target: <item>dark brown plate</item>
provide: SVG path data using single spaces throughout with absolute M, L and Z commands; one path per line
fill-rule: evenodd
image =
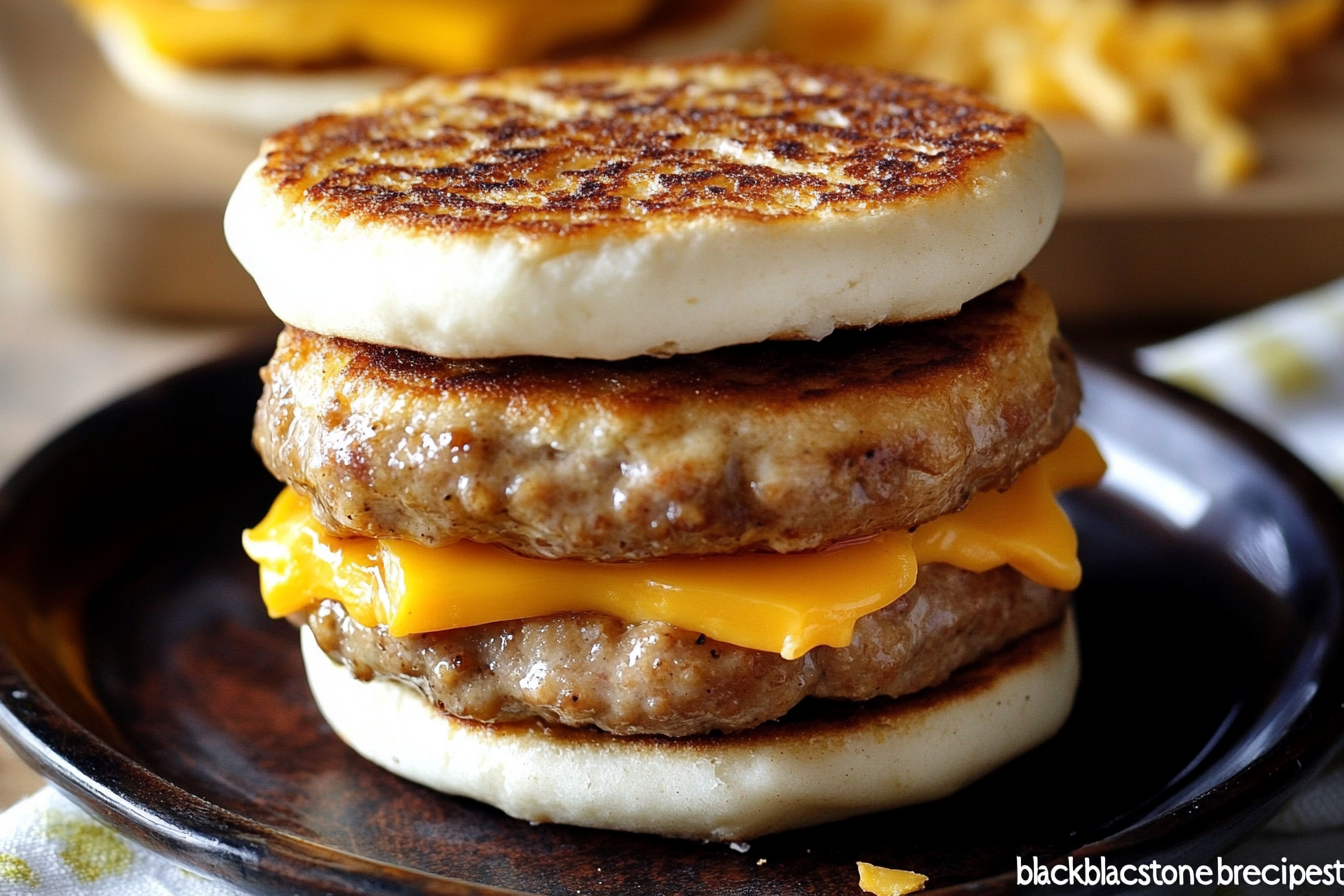
M 1213 856 L 1253 830 L 1326 760 L 1344 729 L 1344 673 L 1339 654 L 1344 509 L 1323 484 L 1270 441 L 1205 404 L 1088 364 L 1086 422 L 1110 454 L 1114 470 L 1102 487 L 1067 500 L 1082 535 L 1086 580 L 1077 598 L 1085 680 L 1066 729 L 1047 744 L 944 802 L 758 839 L 746 853 L 716 845 L 519 822 L 474 802 L 440 796 L 386 774 L 348 752 L 318 717 L 305 689 L 294 630 L 262 613 L 254 569 L 239 548 L 239 530 L 259 519 L 277 489 L 251 451 L 248 436 L 262 351 L 180 375 L 112 406 L 64 434 L 18 472 L 0 496 L 0 727 L 22 756 L 93 812 L 152 848 L 258 893 L 477 894 L 503 888 L 537 894 L 608 893 L 805 894 L 857 892 L 855 860 L 921 871 L 935 887 L 978 893 L 1013 891 L 1015 858 L 1106 855 L 1110 861 L 1192 861 Z

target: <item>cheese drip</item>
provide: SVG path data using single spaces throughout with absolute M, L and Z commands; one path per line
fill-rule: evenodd
M 574 4 L 549 0 L 237 0 L 225 3 L 206 3 L 195 0 L 75 0 L 94 19 L 111 18 L 139 34 L 150 49 L 162 57 L 184 65 L 206 67 L 245 63 L 284 67 L 343 62 L 353 58 L 440 72 L 461 72 L 529 61 L 573 41 L 618 34 L 636 26 L 652 8 L 654 0 L 587 0 Z
M 263 522 L 243 535 L 244 550 L 261 566 L 261 591 L 271 617 L 286 616 L 327 598 L 338 600 L 360 625 L 386 625 L 393 637 L 566 612 L 597 611 L 629 620 L 658 620 L 729 643 L 797 658 L 816 646 L 848 646 L 857 619 L 891 604 L 914 585 L 919 564 L 943 563 L 978 572 L 1006 564 L 1043 585 L 1069 591 L 1081 581 L 1076 533 L 1054 496 L 1057 491 L 1097 483 L 1106 467 L 1090 437 L 1075 428 L 1061 446 L 1024 471 L 1006 492 L 980 492 L 961 510 L 910 531 L 889 532 L 867 540 L 812 553 L 679 557 L 624 564 L 526 558 L 496 546 L 465 541 L 435 549 L 393 539 L 331 537 L 312 515 L 307 500 L 286 487 Z

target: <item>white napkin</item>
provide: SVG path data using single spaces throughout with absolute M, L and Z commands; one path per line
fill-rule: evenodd
M 98 822 L 49 785 L 0 815 L 0 893 L 48 896 L 239 896 L 239 891 L 191 872 L 134 844 Z
M 1306 293 L 1273 304 L 1166 343 L 1139 349 L 1136 359 L 1141 372 L 1194 392 L 1254 423 L 1293 451 L 1337 490 L 1344 494 L 1344 282 L 1343 278 Z
M 1278 438 L 1344 493 L 1344 284 L 1343 280 L 1138 353 L 1138 364 L 1144 372 L 1194 391 L 1240 414 Z M 190 872 L 133 844 L 98 823 L 49 786 L 0 815 L 0 892 L 63 896 L 238 896 L 238 891 Z M 1277 816 L 1261 836 L 1242 847 L 1240 852 L 1294 856 L 1294 844 L 1344 858 L 1344 830 L 1338 833 L 1338 847 L 1320 833 L 1344 827 L 1344 761 L 1327 769 Z

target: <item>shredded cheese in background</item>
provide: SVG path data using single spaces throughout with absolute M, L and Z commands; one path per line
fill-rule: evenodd
M 1110 132 L 1127 133 L 1146 125 L 1165 123 L 1199 152 L 1198 177 L 1203 185 L 1217 190 L 1250 177 L 1258 163 L 1254 138 L 1239 116 L 1256 96 L 1284 77 L 1293 58 L 1328 41 L 1344 10 L 1344 0 L 1232 0 L 1225 2 L 1110 0 L 777 0 L 771 41 L 778 48 L 805 58 L 881 66 L 986 89 L 1004 103 L 1040 116 L 1082 114 Z

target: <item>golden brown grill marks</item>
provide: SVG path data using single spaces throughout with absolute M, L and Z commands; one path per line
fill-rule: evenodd
M 303 202 L 319 214 L 439 232 L 567 235 L 633 227 L 649 228 L 702 217 L 756 220 L 879 210 L 933 194 L 973 179 L 976 169 L 1026 133 L 1028 119 L 1000 111 L 971 91 L 877 71 L 802 65 L 774 56 L 748 54 L 657 64 L 593 60 L 479 76 L 427 79 L 349 113 L 329 115 L 282 132 L 267 142 L 263 178 L 290 202 Z

